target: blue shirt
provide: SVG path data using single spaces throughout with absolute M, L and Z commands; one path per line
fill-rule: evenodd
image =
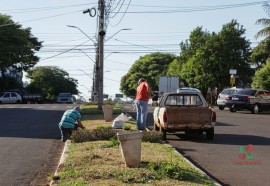
M 77 110 L 71 109 L 73 110 L 68 110 L 64 113 L 60 122 L 58 125 L 63 127 L 66 128 L 73 128 L 71 129 L 75 128 L 76 122 L 77 120 L 81 119 L 81 115 Z

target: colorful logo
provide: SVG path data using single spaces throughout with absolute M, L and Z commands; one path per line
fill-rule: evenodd
M 234 166 L 241 167 L 259 167 L 257 166 L 262 165 L 261 161 L 254 161 L 254 155 L 255 149 L 254 145 L 250 144 L 245 146 L 240 146 L 240 150 L 239 159 L 238 161 L 234 161 L 233 164 Z
M 253 154 L 252 154 L 254 150 L 254 146 L 251 144 L 250 144 L 246 146 L 240 146 L 240 150 L 239 159 L 242 160 L 252 160 L 253 158 Z

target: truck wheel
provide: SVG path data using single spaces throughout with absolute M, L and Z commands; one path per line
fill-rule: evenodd
M 256 114 L 258 114 L 260 112 L 260 108 L 259 104 L 255 104 L 251 109 L 251 113 Z
M 206 131 L 206 136 L 208 140 L 213 140 L 214 138 L 214 127 L 211 128 Z
M 219 106 L 219 110 L 224 110 L 225 107 L 223 106 Z
M 159 131 L 160 130 L 156 123 L 154 121 L 154 129 L 155 131 Z
M 162 126 L 160 126 L 160 131 L 162 134 L 162 140 L 165 141 L 166 141 L 166 135 L 167 137 L 166 132 L 167 131 L 163 128 L 162 127 Z

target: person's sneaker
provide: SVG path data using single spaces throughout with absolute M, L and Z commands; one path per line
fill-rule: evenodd
M 61 139 L 61 141 L 66 142 L 66 139 Z

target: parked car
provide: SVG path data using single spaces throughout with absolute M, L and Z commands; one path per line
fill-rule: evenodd
M 217 103 L 219 110 L 224 110 L 224 109 L 226 106 L 226 97 L 229 95 L 237 93 L 238 91 L 242 89 L 243 88 L 227 88 L 223 90 L 218 96 Z
M 20 94 L 19 94 L 15 92 L 1 92 L 0 95 L 0 104 L 5 103 L 20 103 L 22 102 L 22 98 L 21 98 Z
M 216 114 L 214 110 L 209 107 L 205 99 L 201 93 L 197 91 L 191 90 L 184 90 L 177 93 L 165 93 L 161 98 L 158 106 L 154 110 L 153 114 L 154 120 L 154 130 L 162 132 L 163 136 L 163 140 L 166 140 L 166 133 L 173 133 L 183 131 L 187 134 L 195 132 L 201 133 L 206 132 L 207 139 L 212 140 L 214 137 L 214 128 L 216 120 Z
M 71 93 L 59 93 L 59 95 L 57 97 L 57 103 L 73 103 L 74 102 L 73 97 Z
M 266 110 L 270 110 L 270 95 L 269 91 L 265 90 L 255 89 L 241 89 L 243 90 L 239 90 L 236 94 L 228 95 L 226 98 L 226 106 L 229 107 L 231 112 L 235 112 L 239 110 L 250 110 L 251 112 L 252 113 L 257 114 L 262 111 Z

